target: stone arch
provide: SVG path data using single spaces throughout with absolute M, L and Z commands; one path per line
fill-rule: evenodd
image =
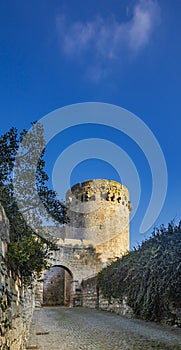
M 72 303 L 72 290 L 73 274 L 69 268 L 61 264 L 53 264 L 49 270 L 44 271 L 43 280 L 42 297 L 43 305 L 46 306 L 54 305 L 65 306 L 70 306 Z

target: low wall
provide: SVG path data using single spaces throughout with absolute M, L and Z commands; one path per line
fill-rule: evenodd
M 96 278 L 97 277 L 91 277 L 93 278 L 84 279 L 82 282 L 82 303 L 84 307 L 93 308 L 98 308 L 99 306 L 99 291 L 97 287 Z
M 98 308 L 102 310 L 111 311 L 124 316 L 131 317 L 133 316 L 133 312 L 131 308 L 127 305 L 126 300 L 126 296 L 121 303 L 118 299 L 112 298 L 109 300 L 104 297 L 101 291 L 102 290 L 97 287 L 97 280 L 96 276 L 88 279 L 83 280 L 82 284 L 82 288 L 83 306 L 85 307 L 94 308 Z
M 82 280 L 82 306 L 90 308 L 98 308 L 102 310 L 114 312 L 120 315 L 128 317 L 134 317 L 134 313 L 130 306 L 128 306 L 126 300 L 127 300 L 126 295 L 123 299 L 123 301 L 114 298 L 106 299 L 101 291 L 97 286 L 97 280 L 96 276 L 91 278 Z M 181 309 L 174 305 L 170 304 L 169 308 L 170 310 L 170 316 L 163 313 L 162 317 L 159 322 L 163 324 L 176 325 L 181 327 Z
M 23 350 L 25 347 L 25 343 L 28 336 L 31 319 L 33 311 L 34 303 L 34 295 L 33 288 L 25 288 L 21 285 L 21 281 L 17 276 L 13 276 L 11 272 L 9 272 L 7 267 L 5 258 L 7 249 L 7 245 L 9 240 L 9 226 L 7 218 L 3 209 L 0 204 L 0 350 Z

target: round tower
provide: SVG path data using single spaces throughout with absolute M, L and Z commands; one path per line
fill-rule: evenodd
M 89 180 L 75 185 L 66 193 L 66 203 L 68 210 L 68 215 L 69 221 L 66 230 L 66 237 L 73 239 L 78 239 L 87 244 L 88 243 L 95 247 L 96 251 L 100 257 L 101 265 L 120 257 L 129 250 L 129 216 L 131 209 L 131 204 L 129 198 L 129 191 L 124 185 L 112 180 Z

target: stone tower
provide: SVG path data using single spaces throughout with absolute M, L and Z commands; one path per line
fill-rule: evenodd
M 66 228 L 66 234 L 67 238 L 81 240 L 85 244 L 89 243 L 96 248 L 96 252 L 99 256 L 99 263 L 98 270 L 112 261 L 129 251 L 129 216 L 131 209 L 131 204 L 129 200 L 129 191 L 124 185 L 112 180 L 89 180 L 75 185 L 66 193 L 66 202 L 68 210 L 69 223 Z
M 54 253 L 50 261 L 52 268 L 48 271 L 44 271 L 41 279 L 37 282 L 36 293 L 36 301 L 37 305 L 45 304 L 82 305 L 82 281 L 95 275 L 104 267 L 121 256 L 129 251 L 129 216 L 131 208 L 131 204 L 129 200 L 129 193 L 127 188 L 118 182 L 105 180 L 89 180 L 75 185 L 66 193 L 66 204 L 69 221 L 63 228 L 52 227 L 48 227 L 48 231 L 57 241 L 58 248 Z M 58 287 L 59 295 L 57 292 Z

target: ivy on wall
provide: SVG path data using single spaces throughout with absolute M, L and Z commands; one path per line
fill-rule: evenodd
M 173 222 L 166 228 L 162 225 L 159 229 L 155 229 L 150 239 L 147 240 L 138 247 L 120 259 L 101 271 L 98 276 L 98 285 L 104 296 L 109 300 L 113 297 L 122 301 L 125 296 L 127 297 L 127 303 L 132 309 L 135 316 L 146 320 L 159 321 L 165 319 L 169 320 L 169 323 L 174 324 L 176 317 L 175 310 L 181 309 L 181 221 L 177 227 Z

